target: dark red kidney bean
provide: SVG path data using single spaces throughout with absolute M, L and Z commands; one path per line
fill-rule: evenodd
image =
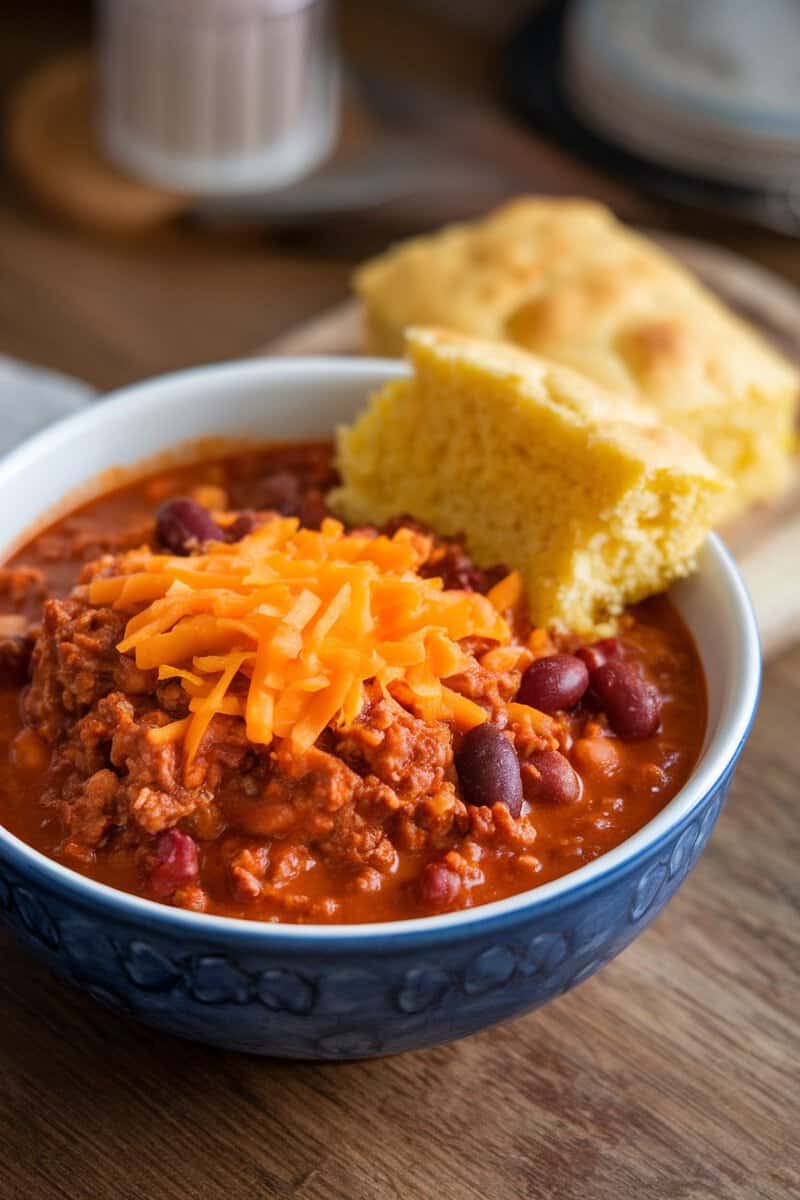
M 457 873 L 442 863 L 428 863 L 422 872 L 419 881 L 419 894 L 422 901 L 431 907 L 442 909 L 450 906 L 456 901 L 461 889 L 461 878 Z
M 550 714 L 573 708 L 581 699 L 589 685 L 589 672 L 585 663 L 577 656 L 565 654 L 556 654 L 535 660 L 523 673 L 517 697 L 518 701 Z
M 254 504 L 255 508 L 272 510 L 285 516 L 298 515 L 303 498 L 303 485 L 298 475 L 292 471 L 280 468 L 262 478 L 256 486 Z
M 523 795 L 519 761 L 513 746 L 496 726 L 487 723 L 474 728 L 465 735 L 455 756 L 455 764 L 464 800 L 468 804 L 476 806 L 490 806 L 496 802 L 506 806 L 513 817 L 520 816 Z
M 439 544 L 428 561 L 421 565 L 419 573 L 425 578 L 441 578 L 444 590 L 461 590 L 486 593 L 486 574 L 481 568 L 477 567 L 461 545 L 456 541 Z
M 28 680 L 33 643 L 31 639 L 22 635 L 0 636 L 0 683 L 7 684 L 23 684 Z
M 596 669 L 610 659 L 620 658 L 622 654 L 622 644 L 617 638 L 606 638 L 579 648 L 574 652 L 586 665 L 590 672 Z
M 499 565 L 484 569 L 477 566 L 467 552 L 462 541 L 458 539 L 438 541 L 430 558 L 420 569 L 420 574 L 424 577 L 442 577 L 444 590 L 463 590 L 477 592 L 484 594 L 509 573 L 507 566 Z
M 581 785 L 579 777 L 565 756 L 557 750 L 534 751 L 522 768 L 523 787 L 526 800 L 535 803 L 572 803 L 580 797 Z
M 274 511 L 284 516 L 297 516 L 304 527 L 319 528 L 323 519 L 330 514 L 325 501 L 325 493 L 322 487 L 290 470 L 279 469 L 266 476 L 259 481 L 252 495 L 252 503 L 257 509 Z
M 164 503 L 158 510 L 156 516 L 156 537 L 161 546 L 176 555 L 187 555 L 211 540 L 224 540 L 223 532 L 213 519 L 207 509 L 193 500 L 186 498 L 175 498 Z
M 192 882 L 197 878 L 199 867 L 197 845 L 190 836 L 176 829 L 170 829 L 160 835 L 155 847 L 155 857 L 151 867 L 148 880 L 151 892 L 157 897 L 163 899 L 172 896 L 177 889 Z
M 226 531 L 226 537 L 229 542 L 237 542 L 252 533 L 257 527 L 257 520 L 255 514 L 250 511 L 242 511 L 235 519 Z
M 623 740 L 635 740 L 650 736 L 656 732 L 660 723 L 662 708 L 662 698 L 657 688 L 643 677 L 634 666 L 618 659 L 613 659 L 604 663 L 591 673 L 592 689 L 614 732 Z
M 316 529 L 320 528 L 323 520 L 331 514 L 327 506 L 324 492 L 317 488 L 311 488 L 304 494 L 297 514 L 302 525 L 306 527 Z

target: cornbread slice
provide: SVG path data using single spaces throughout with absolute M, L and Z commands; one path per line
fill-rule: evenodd
M 451 226 L 434 235 L 410 240 L 367 264 L 355 276 L 355 286 L 364 303 L 367 347 L 371 352 L 400 355 L 404 328 L 410 325 L 431 324 L 478 336 L 506 340 L 579 370 L 601 384 L 653 406 L 662 420 L 698 443 L 709 459 L 738 484 L 729 494 L 728 512 L 781 490 L 787 480 L 800 381 L 796 370 L 664 251 L 616 221 L 610 211 L 589 201 L 523 198 L 506 205 L 482 221 Z
M 535 624 L 591 632 L 627 604 L 659 591 L 692 569 L 696 552 L 713 523 L 725 483 L 696 447 L 662 425 L 642 406 L 613 395 L 576 373 L 508 346 L 435 330 L 410 329 L 406 339 L 414 377 L 392 382 L 376 394 L 355 424 L 338 432 L 337 456 L 343 484 L 328 497 L 335 510 L 354 523 L 378 522 L 405 511 L 443 534 L 465 533 L 470 552 L 482 566 L 504 563 L 521 571 Z

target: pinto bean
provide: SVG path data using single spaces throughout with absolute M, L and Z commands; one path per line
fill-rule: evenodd
M 585 781 L 596 778 L 610 778 L 618 772 L 621 766 L 619 742 L 615 737 L 594 736 L 580 738 L 575 741 L 571 751 L 572 762 Z
M 496 726 L 486 723 L 473 728 L 465 735 L 455 756 L 455 764 L 464 800 L 468 804 L 476 806 L 490 806 L 496 802 L 506 806 L 513 817 L 519 817 L 523 796 L 519 761 L 512 745 Z
M 558 751 L 548 749 L 534 752 L 522 769 L 523 786 L 526 799 L 534 803 L 571 803 L 578 799 L 581 791 L 580 779 L 566 757 Z
M 22 771 L 29 772 L 45 771 L 50 759 L 50 750 L 46 741 L 32 729 L 24 727 L 16 736 L 11 744 L 9 755 L 12 764 Z
M 535 660 L 523 674 L 516 700 L 550 714 L 571 709 L 580 701 L 589 684 L 589 672 L 585 663 L 577 656 L 566 654 L 555 654 Z
M 592 689 L 614 732 L 623 740 L 634 740 L 648 737 L 655 733 L 659 726 L 663 701 L 658 689 L 641 675 L 633 665 L 613 658 L 603 664 L 591 673 Z
M 161 505 L 156 514 L 156 534 L 158 541 L 163 548 L 177 555 L 187 555 L 207 542 L 213 540 L 224 540 L 223 532 L 213 519 L 208 511 L 195 501 L 187 498 L 174 498 Z

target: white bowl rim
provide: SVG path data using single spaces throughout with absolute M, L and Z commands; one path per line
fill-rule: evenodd
M 108 906 L 109 914 L 124 921 L 173 927 L 175 933 L 197 937 L 205 933 L 212 939 L 230 936 L 253 943 L 285 942 L 285 948 L 353 942 L 388 939 L 394 942 L 479 932 L 474 927 L 549 908 L 563 898 L 573 902 L 584 889 L 592 890 L 626 868 L 638 856 L 643 856 L 689 816 L 718 785 L 736 759 L 748 735 L 757 708 L 761 674 L 760 637 L 746 588 L 727 548 L 715 533 L 706 543 L 715 567 L 719 570 L 732 606 L 736 635 L 742 652 L 739 694 L 733 710 L 706 747 L 693 774 L 673 799 L 634 835 L 587 864 L 555 880 L 500 900 L 450 913 L 401 920 L 355 924 L 304 924 L 276 923 L 214 915 L 175 908 L 113 888 L 74 871 L 39 852 L 0 825 L 0 846 L 10 852 L 10 859 L 34 871 L 49 890 L 67 889 L 76 900 L 92 907 Z M 77 431 L 90 432 L 137 409 L 145 395 L 162 387 L 211 380 L 218 384 L 247 375 L 305 375 L 319 369 L 343 377 L 371 379 L 377 370 L 387 378 L 407 373 L 404 365 L 392 359 L 315 356 L 307 357 L 245 360 L 201 366 L 157 376 L 116 390 L 98 403 L 56 422 L 26 440 L 0 461 L 0 489 L 32 458 L 57 451 L 59 442 Z

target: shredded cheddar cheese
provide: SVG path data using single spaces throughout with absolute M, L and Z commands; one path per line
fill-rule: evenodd
M 441 579 L 424 579 L 416 572 L 430 550 L 430 539 L 403 528 L 390 537 L 346 533 L 338 521 L 327 519 L 319 532 L 301 528 L 296 518 L 274 518 L 236 544 L 212 543 L 203 554 L 186 558 L 136 553 L 129 555 L 130 573 L 95 578 L 89 585 L 90 602 L 132 612 L 118 651 L 133 654 L 139 669 L 157 669 L 159 679 L 178 679 L 189 697 L 189 717 L 151 731 L 156 742 L 182 741 L 187 763 L 192 761 L 215 714 L 243 716 L 250 742 L 269 745 L 274 737 L 289 738 L 298 751 L 310 747 L 329 724 L 351 724 L 364 706 L 366 681 L 375 679 L 386 696 L 405 695 L 426 718 L 448 720 L 465 730 L 488 719 L 483 708 L 442 684 L 470 662 L 458 642 L 467 637 L 482 637 L 507 646 L 511 633 L 502 612 L 517 595 L 518 581 L 488 597 L 464 591 L 444 590 Z

